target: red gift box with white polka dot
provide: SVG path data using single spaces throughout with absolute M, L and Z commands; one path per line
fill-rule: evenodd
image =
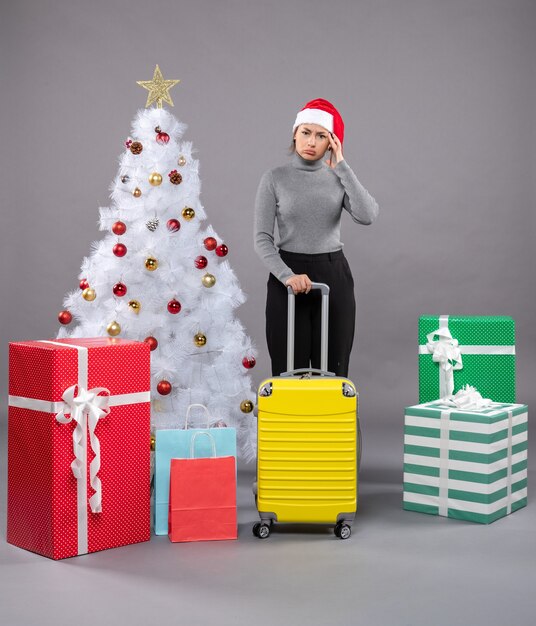
M 8 480 L 7 542 L 54 559 L 58 559 L 150 540 L 150 347 L 147 343 L 100 337 L 87 339 L 59 339 L 48 342 L 29 341 L 9 344 Z M 106 388 L 110 394 L 110 412 L 98 420 L 93 431 L 99 442 L 94 447 L 87 435 L 85 474 L 88 499 L 93 495 L 89 466 L 95 455 L 96 448 L 100 443 L 100 467 L 98 474 L 102 487 L 102 512 L 94 512 L 88 504 L 86 516 L 80 513 L 79 485 L 71 467 L 75 454 L 73 448 L 73 434 L 76 422 L 60 423 L 56 418 L 56 410 L 64 404 L 63 395 L 68 388 L 79 383 L 80 358 L 86 360 L 87 389 Z M 22 408 L 28 399 L 42 401 L 41 410 Z M 84 529 L 87 514 L 86 549 L 80 549 L 80 528 Z M 87 350 L 78 350 L 71 346 L 81 346 Z M 116 404 L 125 398 L 127 404 Z

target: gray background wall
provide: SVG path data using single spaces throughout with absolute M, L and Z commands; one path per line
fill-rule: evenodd
M 198 150 L 203 184 L 202 200 L 213 224 L 230 249 L 229 259 L 250 299 L 238 312 L 261 351 L 254 375 L 256 383 L 270 371 L 264 344 L 264 297 L 266 273 L 252 248 L 252 207 L 258 179 L 266 169 L 286 161 L 291 125 L 298 109 L 313 96 L 334 100 L 346 122 L 345 157 L 381 206 L 380 219 L 371 227 L 359 227 L 344 217 L 342 239 L 357 282 L 358 332 L 350 373 L 362 392 L 362 417 L 373 439 L 383 426 L 400 437 L 403 406 L 417 401 L 417 319 L 422 313 L 509 314 L 517 320 L 519 400 L 534 403 L 535 343 L 534 249 L 536 189 L 535 85 L 536 51 L 536 3 L 524 0 L 378 1 L 206 1 L 102 2 L 17 0 L 2 7 L 0 42 L 2 100 L 0 165 L 2 214 L 0 271 L 2 312 L 2 385 L 5 390 L 7 341 L 53 336 L 64 294 L 76 284 L 80 264 L 92 241 L 103 236 L 97 228 L 98 205 L 108 205 L 108 191 L 132 118 L 147 96 L 135 81 L 150 78 L 157 62 L 166 77 L 183 81 L 173 90 L 174 114 L 190 126 L 186 135 Z
M 260 349 L 255 384 L 270 371 L 263 340 L 265 271 L 252 250 L 252 205 L 258 181 L 264 170 L 284 162 L 295 112 L 312 97 L 332 98 L 346 119 L 346 158 L 381 206 L 380 219 L 371 227 L 358 227 L 344 217 L 343 240 L 357 282 L 358 334 L 350 371 L 360 390 L 364 442 L 359 512 L 351 541 L 337 542 L 329 529 L 283 529 L 263 544 L 250 534 L 257 515 L 250 489 L 251 471 L 239 472 L 239 541 L 170 545 L 167 537 L 153 537 L 151 542 L 55 563 L 0 542 L 0 600 L 3 622 L 14 625 L 71 623 L 74 614 L 82 626 L 102 617 L 105 623 L 148 624 L 157 620 L 189 624 L 367 624 L 503 624 L 514 617 L 519 625 L 534 623 L 534 470 L 529 471 L 529 507 L 488 527 L 404 512 L 401 508 L 403 406 L 417 401 L 417 321 L 420 313 L 509 314 L 517 320 L 518 399 L 536 406 L 534 250 L 536 189 L 536 2 L 527 0 L 281 0 L 258 2 L 243 0 L 129 0 L 14 0 L 0 8 L 0 175 L 1 179 L 0 276 L 1 327 L 0 394 L 5 392 L 8 340 L 52 337 L 64 294 L 75 286 L 81 261 L 101 234 L 97 228 L 98 206 L 108 204 L 108 189 L 133 118 L 147 95 L 134 81 L 150 78 L 157 62 L 167 77 L 183 80 L 173 91 L 176 115 L 190 126 L 186 136 L 198 148 L 203 184 L 202 200 L 216 230 L 230 247 L 230 260 L 250 300 L 238 312 Z M 5 401 L 0 408 L 0 519 L 5 519 Z M 91 611 L 80 611 L 80 593 L 90 598 Z

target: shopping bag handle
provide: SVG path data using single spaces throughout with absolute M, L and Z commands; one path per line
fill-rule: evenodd
M 212 457 L 216 457 L 216 447 L 214 437 L 209 433 L 205 431 L 197 431 L 192 437 L 190 445 L 190 458 L 195 458 L 195 442 L 198 436 L 205 435 L 209 437 L 211 444 L 212 453 Z
M 205 411 L 207 415 L 207 426 L 205 427 L 209 428 L 210 424 L 210 414 L 206 406 L 202 404 L 198 404 L 194 403 L 195 404 L 190 404 L 187 409 L 186 416 L 185 425 L 184 430 L 188 429 L 188 422 L 190 414 L 190 410 L 194 407 L 203 408 Z

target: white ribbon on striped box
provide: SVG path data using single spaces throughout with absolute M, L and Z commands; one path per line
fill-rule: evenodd
M 448 490 L 449 492 L 449 460 L 450 438 L 450 417 L 453 412 L 460 411 L 458 407 L 441 410 L 440 423 L 439 456 L 440 456 L 439 469 L 439 508 L 438 515 L 448 517 L 449 501 Z M 511 514 L 512 500 L 512 433 L 513 411 L 508 409 L 507 432 L 507 469 L 506 492 L 506 502 L 507 514 Z M 471 410 L 469 407 L 462 410 Z M 493 404 L 490 400 L 489 407 Z
M 101 483 L 98 474 L 101 465 L 100 454 L 100 443 L 95 433 L 98 421 L 110 413 L 110 407 L 123 405 L 150 402 L 150 391 L 125 394 L 110 395 L 109 389 L 101 387 L 88 390 L 88 347 L 51 341 L 41 340 L 40 342 L 78 350 L 78 365 L 77 384 L 67 388 L 62 395 L 62 402 L 52 402 L 18 396 L 9 396 L 9 406 L 56 414 L 56 420 L 60 423 L 77 422 L 73 434 L 73 448 L 74 458 L 71 467 L 77 482 L 77 514 L 78 536 L 78 555 L 86 554 L 88 550 L 88 502 L 93 514 L 102 512 Z M 86 472 L 87 472 L 88 428 L 89 428 L 89 445 L 95 455 L 90 465 L 90 484 L 95 493 L 88 500 Z

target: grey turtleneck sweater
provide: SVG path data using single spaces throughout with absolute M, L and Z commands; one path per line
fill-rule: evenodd
M 270 272 L 283 283 L 295 273 L 281 259 L 274 241 L 274 226 L 277 219 L 279 238 L 277 245 L 280 249 L 291 252 L 311 254 L 333 252 L 342 249 L 343 245 L 340 239 L 340 223 L 343 208 L 348 211 L 355 222 L 367 225 L 372 223 L 378 214 L 378 206 L 375 200 L 361 184 L 345 159 L 331 169 L 323 160 L 309 161 L 294 153 L 289 164 L 267 171 L 260 181 L 255 204 L 255 250 Z

